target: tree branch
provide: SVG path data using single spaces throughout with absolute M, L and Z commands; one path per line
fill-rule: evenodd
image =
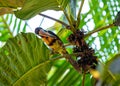
M 49 62 L 57 60 L 61 58 L 65 57 L 66 60 L 72 65 L 74 69 L 77 69 L 75 70 L 81 74 L 82 73 L 78 64 L 75 60 L 73 60 L 71 56 L 75 56 L 79 54 L 83 54 L 81 53 L 74 53 L 72 54 L 64 54 L 61 56 L 59 56 L 55 58 L 53 58 L 45 62 L 44 64 L 49 63 Z
M 85 82 L 85 78 L 86 72 L 84 70 L 83 74 L 82 85 L 83 86 L 84 86 Z
M 85 38 L 96 32 L 110 28 L 114 26 L 113 22 L 112 24 L 110 24 L 106 26 L 101 27 L 97 29 L 93 29 L 95 30 L 89 32 L 89 33 L 84 36 L 84 38 Z
M 64 22 L 61 21 L 52 17 L 48 16 L 44 14 L 39 13 L 39 15 L 47 18 L 55 21 L 65 26 L 66 27 L 70 26 Z
M 80 18 L 81 14 L 80 16 L 84 2 L 84 0 L 82 0 L 78 13 L 77 18 L 77 28 L 79 26 L 80 22 Z

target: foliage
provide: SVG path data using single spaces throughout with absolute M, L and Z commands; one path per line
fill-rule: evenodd
M 42 85 L 46 85 L 50 86 L 54 85 L 59 86 L 78 86 L 82 85 L 82 82 L 83 74 L 79 74 L 77 71 L 76 72 L 72 66 L 63 59 L 58 58 L 56 57 L 60 55 L 55 55 L 50 59 L 50 56 L 48 52 L 50 52 L 44 43 L 33 34 L 29 33 L 26 34 L 24 33 L 19 34 L 17 33 L 21 32 L 19 31 L 26 32 L 26 28 L 27 24 L 22 20 L 21 19 L 29 19 L 34 16 L 41 12 L 48 10 L 58 10 L 63 11 L 64 15 L 61 16 L 60 20 L 65 22 L 66 24 L 64 25 L 70 25 L 71 28 L 75 24 L 77 24 L 76 28 L 85 30 L 86 31 L 85 35 L 85 39 L 88 44 L 95 50 L 95 54 L 98 58 L 98 60 L 102 66 L 99 66 L 98 69 L 101 75 L 97 83 L 103 86 L 110 85 L 116 86 L 120 84 L 119 82 L 120 78 L 119 79 L 120 74 L 119 63 L 120 36 L 120 32 L 119 27 L 113 25 L 113 23 L 120 25 L 119 24 L 119 16 L 115 18 L 115 17 L 120 9 L 120 1 L 118 0 L 88 0 L 90 1 L 85 0 L 83 7 L 82 11 L 85 9 L 84 6 L 89 5 L 89 7 L 87 11 L 83 13 L 79 10 L 78 9 L 80 8 L 81 4 L 84 0 L 32 0 L 14 0 L 11 2 L 8 0 L 1 0 L 0 3 L 0 15 L 2 15 L 0 18 L 0 41 L 2 42 L 6 42 L 5 46 L 0 49 L 0 78 L 0 84 L 1 86 L 16 85 L 16 86 L 21 85 L 29 85 L 33 86 L 33 84 L 37 86 L 41 84 Z M 71 31 L 67 29 L 70 29 L 66 26 L 64 27 L 60 24 L 59 27 L 50 29 L 55 32 L 57 32 L 58 36 L 61 38 L 64 43 L 68 43 L 69 42 L 65 39 L 74 31 L 73 27 Z M 93 86 L 94 82 L 94 80 L 92 79 L 90 74 L 87 74 L 85 80 L 84 85 L 87 86 Z M 67 49 L 69 53 L 73 53 L 72 52 L 71 46 L 68 46 Z M 58 60 L 56 61 L 52 60 L 53 64 L 54 65 L 48 64 L 52 61 L 50 60 L 56 58 Z M 78 11 L 80 12 L 80 17 L 76 16 Z M 13 13 L 13 15 L 9 14 L 10 15 L 4 15 L 2 14 L 6 14 L 7 13 Z M 14 38 L 14 33 L 19 35 L 15 36 Z M 77 19 L 79 20 L 80 18 L 80 22 L 76 21 Z M 56 23 L 55 25 L 52 27 L 56 27 Z M 88 4 L 84 4 L 87 2 L 88 2 Z M 115 22 L 118 21 L 117 23 Z M 105 27 L 107 26 L 108 28 Z M 47 82 L 46 80 L 47 77 Z
M 34 34 L 30 33 L 24 34 L 26 33 L 20 33 L 22 34 L 18 34 L 15 38 L 9 39 L 5 45 L 0 52 L 0 77 L 3 77 L 0 80 L 0 84 L 1 86 L 8 85 L 20 86 L 23 85 L 36 85 L 36 86 L 40 84 L 45 86 L 47 73 L 48 72 L 50 68 L 50 64 L 46 61 L 49 59 L 49 51 L 48 49 L 41 40 L 37 38 Z M 42 76 L 39 76 L 40 75 Z

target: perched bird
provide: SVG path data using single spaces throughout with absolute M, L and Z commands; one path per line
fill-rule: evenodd
M 78 63 L 73 59 L 72 58 L 70 55 L 67 55 L 68 53 L 65 48 L 64 44 L 63 43 L 57 35 L 50 31 L 47 31 L 41 28 L 42 27 L 38 27 L 35 29 L 35 33 L 40 36 L 45 43 L 54 51 L 52 52 L 56 52 L 63 55 L 66 59 L 77 71 L 81 73 L 81 70 Z
M 35 33 L 40 36 L 45 43 L 54 51 L 52 52 L 56 52 L 60 54 L 67 54 L 67 52 L 63 44 L 63 43 L 58 36 L 51 31 L 47 31 L 41 28 L 42 27 L 38 27 L 35 29 Z

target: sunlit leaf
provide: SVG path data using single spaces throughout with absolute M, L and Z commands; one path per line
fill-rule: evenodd
M 47 81 L 47 72 L 49 71 L 51 64 L 47 62 L 49 59 L 49 51 L 47 47 L 46 47 L 42 41 L 33 34 L 32 33 L 24 34 L 26 33 L 23 33 L 19 34 L 15 37 L 8 40 L 4 47 L 0 50 L 0 82 L 0 86 L 8 86 L 12 85 L 17 86 L 28 86 L 33 85 L 37 86 L 41 85 L 45 85 Z
M 25 1 L 26 0 L 11 0 L 13 1 L 9 0 L 0 0 L 0 15 L 11 13 L 13 13 L 13 10 L 19 8 L 17 7 L 22 7 Z
M 0 8 L 0 15 L 8 14 L 9 13 L 13 13 L 13 9 L 11 8 L 4 7 Z
M 0 7 L 5 7 L 16 8 L 22 6 L 25 1 L 26 0 L 11 0 L 13 1 L 9 0 L 0 0 Z
M 15 15 L 20 18 L 23 19 L 28 19 L 36 15 L 41 12 L 48 10 L 63 10 L 59 7 L 62 7 L 64 9 L 66 6 L 69 0 L 36 0 L 38 1 L 34 0 L 27 0 L 24 4 L 24 6 L 19 10 L 15 12 Z

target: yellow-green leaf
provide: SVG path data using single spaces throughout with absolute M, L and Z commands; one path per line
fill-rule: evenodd
M 35 34 L 30 33 L 24 34 L 26 33 L 22 33 L 13 38 L 9 39 L 5 45 L 0 51 L 0 85 L 1 86 L 35 86 L 45 85 L 47 80 L 47 74 L 51 67 L 51 64 L 48 62 L 47 62 L 49 59 L 49 51 L 48 49 L 41 40 L 34 35 Z
M 23 19 L 28 19 L 36 15 L 41 12 L 48 10 L 61 10 L 61 7 L 64 9 L 66 6 L 69 0 L 27 0 L 24 4 L 24 6 L 19 10 L 15 12 L 15 15 L 20 18 Z

